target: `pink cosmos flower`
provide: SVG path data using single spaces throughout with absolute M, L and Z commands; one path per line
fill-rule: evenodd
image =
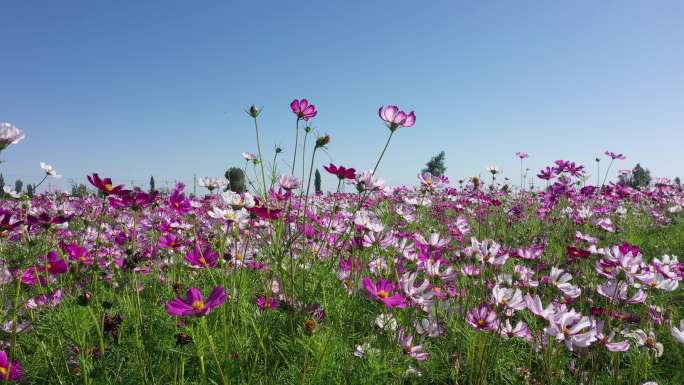
M 189 263 L 194 267 L 201 268 L 210 268 L 215 266 L 219 258 L 219 254 L 211 249 L 211 247 L 207 245 L 203 251 L 197 245 L 191 250 L 186 253 L 185 259 Z
M 178 183 L 173 190 L 169 198 L 169 206 L 177 212 L 183 214 L 188 213 L 192 208 L 189 200 L 183 192 L 185 185 L 182 183 Z
M 625 340 L 618 342 L 614 342 L 613 340 L 617 333 L 613 330 L 607 335 L 604 334 L 604 329 L 605 321 L 601 320 L 596 321 L 596 336 L 599 343 L 605 347 L 608 351 L 615 352 L 625 352 L 629 350 L 630 346 L 629 341 Z
M 400 111 L 398 107 L 394 105 L 380 107 L 378 113 L 381 119 L 386 122 L 387 125 L 390 130 L 393 131 L 400 127 L 412 127 L 415 123 L 416 118 L 414 113 L 412 110 L 408 115 L 404 111 Z
M 65 242 L 60 243 L 60 248 L 69 256 L 69 260 L 87 265 L 93 265 L 94 259 L 90 254 L 87 248 L 79 246 L 75 241 L 69 244 L 63 243 Z
M 30 309 L 37 309 L 46 307 L 49 308 L 54 308 L 58 306 L 61 302 L 62 297 L 62 293 L 61 289 L 57 289 L 55 292 L 47 294 L 42 294 L 27 300 L 25 306 Z
M 279 308 L 280 304 L 280 302 L 276 299 L 277 298 L 261 296 L 257 298 L 256 303 L 260 310 L 274 310 Z
M 298 119 L 302 119 L 307 121 L 311 118 L 315 117 L 317 115 L 317 111 L 314 104 L 309 104 L 308 99 L 304 99 L 298 100 L 296 99 L 291 102 L 291 107 L 292 111 L 296 114 Z
M 573 308 L 572 310 L 559 312 L 549 319 L 550 325 L 544 329 L 545 334 L 555 337 L 556 340 L 565 342 L 567 348 L 572 352 L 577 348 L 583 348 L 588 346 L 593 342 L 597 340 L 595 322 L 588 317 L 576 312 Z
M 529 155 L 527 153 L 523 152 L 516 152 L 516 154 L 515 155 L 521 159 L 521 160 L 529 157 Z
M 227 294 L 222 286 L 216 286 L 205 303 L 201 291 L 196 288 L 188 288 L 185 299 L 178 297 L 168 302 L 166 308 L 168 314 L 174 316 L 205 316 L 209 314 L 211 310 L 223 304 L 227 298 Z
M 0 351 L 0 379 L 3 381 L 9 381 L 16 382 L 20 381 L 23 377 L 23 371 L 22 367 L 18 362 L 14 361 L 10 363 L 7 353 L 3 351 Z
M 398 340 L 405 353 L 418 361 L 424 361 L 429 358 L 429 354 L 424 351 L 424 347 L 422 344 L 416 345 L 413 344 L 413 336 L 406 334 L 405 329 L 401 328 L 398 334 Z
M 124 186 L 122 185 L 113 186 L 113 181 L 109 178 L 101 179 L 97 173 L 93 173 L 92 175 L 88 175 L 87 178 L 90 183 L 104 194 L 107 195 L 127 195 L 128 191 L 124 189 Z
M 486 304 L 482 304 L 476 308 L 472 309 L 467 313 L 466 318 L 467 323 L 476 329 L 480 331 L 494 331 L 498 329 L 499 324 L 497 315 L 494 309 L 490 306 Z
M 363 278 L 364 287 L 371 295 L 385 304 L 387 308 L 406 308 L 406 300 L 399 293 L 392 295 L 392 294 L 398 287 L 390 282 L 382 278 L 379 279 L 377 285 L 367 276 Z
M 501 330 L 501 335 L 505 338 L 519 338 L 524 339 L 528 341 L 532 341 L 532 335 L 530 330 L 526 323 L 522 321 L 518 321 L 514 328 L 509 320 L 511 319 L 506 319 Z
M 159 237 L 159 247 L 162 248 L 177 249 L 183 245 L 183 241 L 179 237 L 172 233 L 166 233 Z
M 550 167 L 546 167 L 545 169 L 541 170 L 539 174 L 537 174 L 537 177 L 543 180 L 550 180 L 556 177 L 556 173 L 555 169 Z
M 298 188 L 301 184 L 300 180 L 297 177 L 289 175 L 282 175 L 279 179 L 279 185 L 284 189 L 290 191 L 288 190 L 293 190 Z
M 55 276 L 65 273 L 68 269 L 67 263 L 60 257 L 56 251 L 51 251 L 45 256 L 41 256 L 38 258 L 44 261 L 44 265 L 38 267 L 38 271 L 43 272 L 47 270 L 50 275 Z
M 682 319 L 679 324 L 679 328 L 678 328 L 674 326 L 672 327 L 671 332 L 672 336 L 679 342 L 683 344 L 684 344 L 684 319 Z
M 255 154 L 248 152 L 242 152 L 241 154 L 243 158 L 247 161 L 252 161 L 257 159 L 257 157 Z
M 623 160 L 627 158 L 622 154 L 617 154 L 611 151 L 606 150 L 605 153 L 605 155 L 609 156 L 611 159 L 616 160 Z

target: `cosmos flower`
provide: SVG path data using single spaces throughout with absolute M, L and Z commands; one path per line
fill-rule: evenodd
M 509 320 L 511 319 L 506 319 L 500 332 L 504 338 L 520 338 L 528 341 L 532 341 L 532 335 L 530 330 L 526 323 L 522 321 L 518 321 L 514 328 Z
M 40 166 L 42 170 L 46 173 L 46 175 L 56 178 L 60 178 L 63 176 L 59 174 L 58 174 L 54 168 L 50 165 L 43 162 L 40 162 Z
M 423 344 L 413 345 L 413 336 L 406 333 L 405 329 L 400 329 L 397 337 L 400 344 L 406 354 L 418 361 L 424 361 L 429 358 L 429 354 L 425 350 Z
M 530 156 L 527 153 L 523 152 L 516 152 L 516 154 L 515 155 L 522 160 L 523 159 L 527 158 Z
M 380 117 L 387 125 L 390 130 L 393 131 L 400 127 L 412 127 L 415 123 L 416 118 L 414 113 L 412 110 L 408 115 L 404 111 L 400 111 L 398 107 L 394 105 L 380 107 L 378 113 Z
M 356 177 L 356 170 L 353 168 L 346 168 L 342 166 L 336 166 L 331 163 L 327 166 L 322 166 L 327 172 L 336 176 L 341 180 L 344 179 L 354 180 Z
M 372 281 L 370 277 L 367 276 L 363 278 L 363 284 L 366 289 L 371 295 L 373 297 L 379 300 L 385 304 L 387 308 L 406 308 L 406 299 L 397 293 L 392 295 L 392 294 L 397 288 L 397 286 L 382 278 L 379 279 L 377 284 Z
M 107 195 L 124 195 L 128 194 L 128 191 L 124 189 L 123 185 L 114 186 L 110 178 L 101 179 L 97 173 L 93 173 L 92 175 L 88 175 L 87 178 L 90 183 L 104 194 Z
M 303 99 L 299 100 L 296 99 L 292 101 L 290 106 L 294 114 L 297 115 L 297 118 L 307 121 L 311 118 L 315 117 L 317 115 L 317 111 L 315 105 L 309 103 L 307 99 Z
M 592 342 L 597 341 L 595 323 L 588 317 L 576 312 L 574 309 L 567 311 L 561 311 L 549 318 L 549 326 L 543 329 L 545 333 L 553 337 L 558 341 L 564 342 L 569 350 L 573 351 L 577 348 L 583 348 L 589 346 Z
M 51 251 L 46 255 L 38 257 L 40 260 L 44 261 L 44 265 L 38 267 L 38 271 L 41 272 L 47 271 L 50 275 L 55 276 L 60 275 L 68 271 L 68 267 L 66 261 L 59 257 L 59 254 L 55 251 Z
M 209 314 L 213 308 L 215 308 L 223 304 L 227 298 L 227 294 L 222 286 L 218 286 L 213 289 L 206 302 L 204 300 L 201 291 L 195 287 L 187 289 L 186 297 L 185 299 L 178 297 L 169 302 L 166 307 L 168 314 L 174 316 L 205 316 Z
M 18 362 L 14 361 L 10 363 L 7 353 L 4 351 L 0 351 L 0 378 L 4 381 L 19 382 L 23 377 L 23 371 L 22 366 Z
M 261 296 L 257 298 L 256 303 L 260 310 L 274 310 L 278 309 L 280 305 L 280 301 L 273 297 L 267 297 Z
M 21 194 L 13 190 L 11 186 L 7 185 L 6 185 L 4 186 L 3 187 L 3 192 L 12 198 L 17 199 L 21 197 Z
M 499 323 L 496 311 L 490 306 L 486 304 L 483 304 L 470 310 L 466 316 L 466 322 L 474 328 L 480 331 L 495 331 L 498 329 Z
M 672 336 L 679 342 L 683 344 L 684 344 L 684 319 L 682 319 L 679 324 L 679 328 L 678 328 L 674 326 L 672 327 L 671 332 Z
M 0 123 L 0 151 L 1 151 L 10 145 L 16 144 L 25 138 L 25 135 L 23 131 L 12 124 L 7 122 L 2 122 L 4 123 Z
M 210 245 L 206 245 L 203 250 L 198 246 L 196 246 L 192 249 L 187 252 L 185 256 L 186 261 L 193 267 L 202 268 L 208 268 L 215 267 L 219 258 L 219 254 L 211 249 Z
M 611 151 L 606 150 L 605 153 L 605 155 L 610 157 L 613 160 L 623 160 L 627 158 L 622 154 L 617 154 Z
M 296 189 L 300 187 L 301 186 L 301 182 L 297 177 L 289 175 L 282 175 L 279 179 L 279 184 L 281 188 L 288 191 Z
M 658 342 L 653 331 L 649 331 L 648 334 L 642 329 L 638 329 L 633 331 L 624 333 L 625 336 L 631 338 L 635 341 L 636 345 L 640 347 L 645 347 L 655 353 L 655 357 L 661 357 L 664 351 L 663 343 Z
M 249 152 L 242 152 L 241 154 L 243 158 L 247 161 L 253 161 L 257 159 L 257 155 L 254 154 Z

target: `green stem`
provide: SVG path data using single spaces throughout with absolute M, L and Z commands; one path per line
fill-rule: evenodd
M 207 338 L 214 358 L 224 385 L 227 385 L 228 383 L 227 379 L 226 379 L 214 344 L 213 339 L 209 332 L 206 322 L 206 320 L 203 316 L 200 320 L 200 323 Z

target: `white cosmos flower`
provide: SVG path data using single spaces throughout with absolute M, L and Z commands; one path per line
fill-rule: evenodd
M 13 198 L 20 198 L 21 196 L 21 195 L 12 189 L 9 185 L 5 185 L 4 187 L 3 185 L 3 191 L 8 195 Z
M 23 131 L 12 124 L 7 122 L 0 123 L 0 149 L 3 149 L 9 145 L 17 143 L 25 138 L 25 135 Z
M 49 176 L 51 176 L 55 178 L 60 178 L 63 176 L 59 174 L 58 174 L 56 170 L 51 165 L 44 162 L 40 162 L 40 166 L 43 171 Z

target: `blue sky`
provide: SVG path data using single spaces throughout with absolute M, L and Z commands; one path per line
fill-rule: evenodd
M 371 168 L 388 134 L 376 115 L 378 106 L 389 103 L 417 112 L 416 126 L 397 131 L 378 174 L 392 184 L 411 183 L 426 161 L 441 149 L 447 152 L 448 175 L 453 180 L 480 173 L 489 165 L 499 165 L 514 182 L 520 176 L 516 150 L 531 153 L 528 165 L 534 172 L 557 159 L 571 159 L 594 168 L 593 159 L 607 149 L 624 153 L 629 158 L 614 168 L 627 168 L 639 161 L 658 176 L 684 176 L 684 48 L 684 4 L 680 1 L 440 1 L 200 1 L 49 1 L 15 0 L 0 4 L 3 35 L 0 45 L 0 118 L 25 130 L 27 139 L 3 152 L 0 170 L 9 182 L 19 176 L 27 183 L 40 178 L 39 160 L 50 163 L 65 176 L 79 182 L 95 170 L 120 182 L 144 184 L 154 174 L 158 186 L 176 179 L 190 182 L 193 176 L 220 176 L 229 165 L 242 165 L 240 151 L 256 151 L 253 126 L 244 111 L 252 103 L 265 107 L 261 121 L 268 160 L 276 143 L 284 147 L 291 158 L 295 120 L 288 107 L 291 99 L 306 97 L 319 107 L 312 127 L 334 137 L 328 152 L 319 159 L 362 169 Z

